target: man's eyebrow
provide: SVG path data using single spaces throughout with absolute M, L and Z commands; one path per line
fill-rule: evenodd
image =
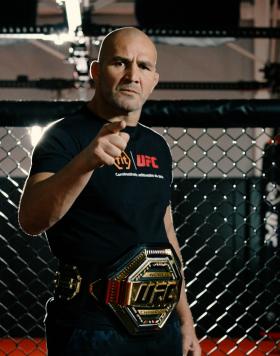
M 112 61 L 119 61 L 126 62 L 130 62 L 130 60 L 128 58 L 120 56 L 114 56 L 112 59 Z
M 151 61 L 147 60 L 140 60 L 138 63 L 142 65 L 144 65 L 150 68 L 156 67 L 155 66 Z
M 114 56 L 112 59 L 112 61 L 121 61 L 126 63 L 130 63 L 132 61 L 129 58 L 120 56 Z M 140 60 L 139 59 L 138 64 L 145 65 L 148 67 L 153 67 L 155 66 L 151 61 L 147 60 Z

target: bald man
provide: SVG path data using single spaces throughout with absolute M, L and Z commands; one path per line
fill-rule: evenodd
M 25 185 L 20 204 L 19 221 L 22 228 L 27 234 L 36 235 L 46 232 L 51 250 L 60 263 L 53 297 L 48 301 L 45 321 L 48 351 L 48 355 L 116 355 L 125 356 L 156 355 L 181 356 L 191 352 L 196 356 L 201 354 L 185 292 L 181 285 L 183 272 L 178 261 L 181 257 L 173 225 L 170 203 L 171 198 L 172 160 L 168 146 L 162 136 L 139 123 L 142 107 L 158 83 L 159 75 L 156 70 L 157 54 L 155 46 L 148 36 L 136 28 L 126 27 L 111 32 L 103 40 L 97 60 L 92 62 L 90 72 L 95 84 L 95 91 L 92 100 L 76 113 L 55 123 L 48 128 L 33 152 L 31 169 Z M 155 265 L 175 272 L 150 272 L 148 281 L 129 284 L 125 279 L 120 286 L 113 276 L 117 264 L 120 276 L 135 263 L 143 251 L 147 254 L 156 251 L 158 263 L 144 261 L 146 270 Z M 137 295 L 134 300 L 128 292 L 129 286 Z M 116 285 L 120 298 L 113 301 Z M 167 252 L 168 258 L 160 259 Z M 136 259 L 131 264 L 131 255 Z M 149 248 L 156 245 L 158 250 Z

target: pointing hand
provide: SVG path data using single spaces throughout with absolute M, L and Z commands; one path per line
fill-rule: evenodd
M 87 159 L 90 165 L 91 169 L 104 165 L 113 165 L 116 157 L 117 159 L 125 149 L 129 140 L 129 133 L 121 132 L 126 126 L 126 122 L 123 120 L 105 124 L 101 129 L 97 135 L 85 150 Z

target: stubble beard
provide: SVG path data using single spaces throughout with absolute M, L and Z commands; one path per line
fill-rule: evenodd
M 141 110 L 142 106 L 143 105 L 141 100 L 133 97 L 129 98 L 129 96 L 125 97 L 125 95 L 121 93 L 117 92 L 111 96 L 109 101 L 114 108 L 118 110 L 122 113 L 126 113 L 133 112 Z

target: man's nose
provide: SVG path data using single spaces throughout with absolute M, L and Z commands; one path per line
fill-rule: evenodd
M 139 82 L 139 69 L 137 65 L 136 64 L 132 64 L 127 68 L 126 73 L 126 79 L 132 82 Z

